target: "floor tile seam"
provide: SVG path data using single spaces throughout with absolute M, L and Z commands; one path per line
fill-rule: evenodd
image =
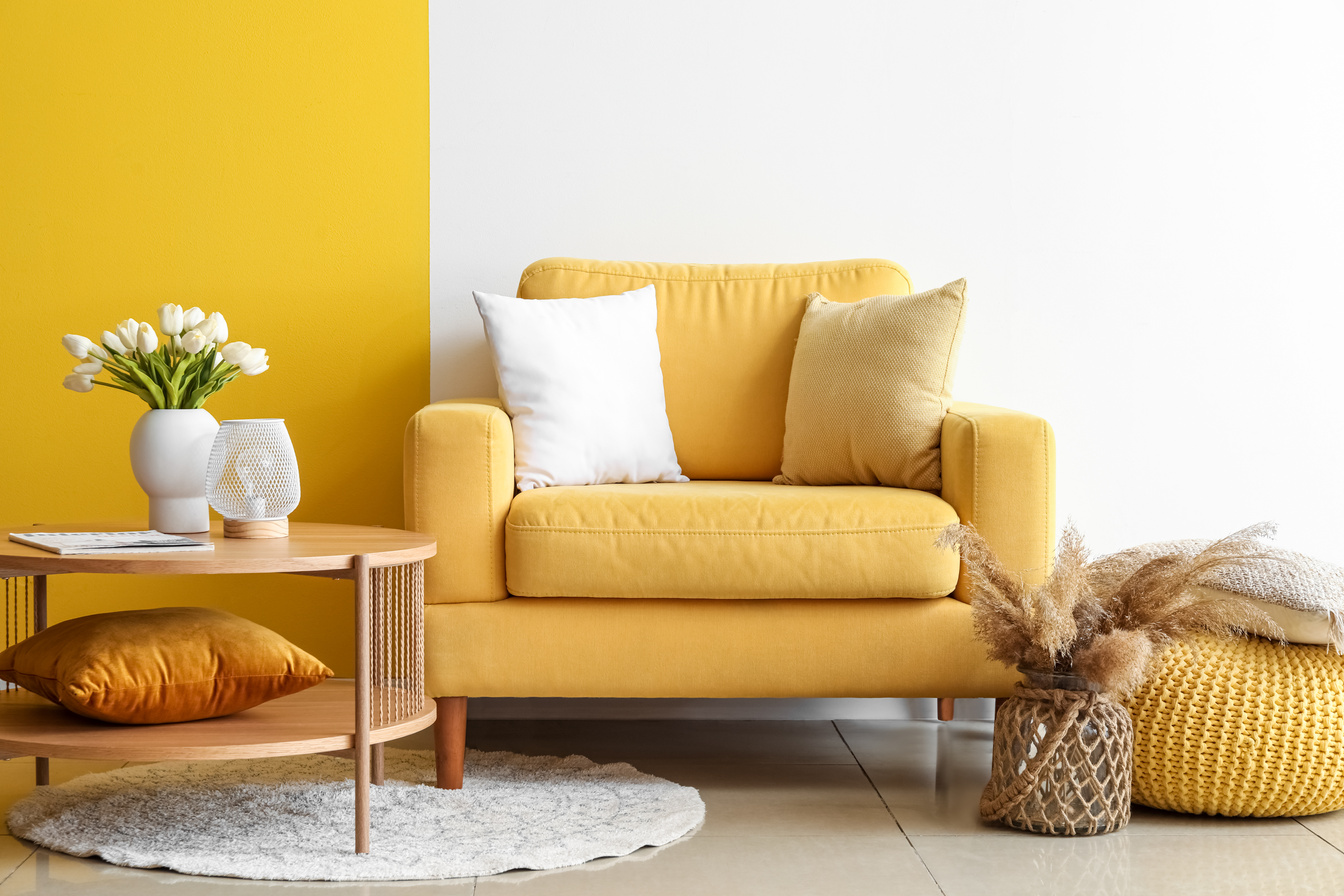
M 1152 840 L 1164 838 L 1176 840 L 1197 839 L 1271 838 L 1275 840 L 1290 841 L 1296 839 L 1306 840 L 1309 835 L 1299 834 L 1274 834 L 1252 833 L 1240 834 L 1191 832 L 1193 833 L 1176 833 L 1164 832 L 1140 833 L 1125 831 L 1118 831 L 1106 836 L 1130 841 L 1137 840 Z M 1004 829 L 962 833 L 944 832 L 923 832 L 915 831 L 908 835 L 913 838 L 1011 838 L 1028 832 Z M 1029 835 L 1051 840 L 1088 840 L 1097 838 L 1085 835 L 1071 838 L 1065 836 Z M 1344 849 L 1335 848 L 1343 853 Z
M 632 757 L 637 761 L 653 759 L 655 761 L 679 764 L 720 767 L 750 765 L 754 766 L 767 765 L 771 767 L 792 766 L 811 768 L 824 767 L 849 768 L 862 764 L 855 762 L 834 762 L 820 763 L 798 762 L 736 762 L 693 760 L 686 760 L 645 757 Z
M 864 792 L 865 802 L 792 799 L 786 797 L 775 799 L 763 799 L 752 797 L 735 798 L 721 793 L 714 794 L 717 813 L 753 813 L 765 811 L 806 813 L 830 812 L 850 814 L 889 813 L 888 807 L 871 803 L 871 794 Z M 699 788 L 703 793 L 707 788 Z
M 36 845 L 31 845 L 27 856 L 13 867 L 10 872 L 0 879 L 0 887 L 4 886 L 10 878 L 28 862 L 32 860 L 36 853 L 37 849 Z M 18 837 L 13 838 L 20 843 L 27 843 L 27 841 L 23 841 Z
M 885 797 L 877 786 L 842 732 L 836 720 L 830 720 L 837 735 L 845 746 L 862 772 L 878 798 L 882 803 L 903 838 L 923 868 L 936 889 L 942 896 L 946 896 L 946 892 L 925 859 L 906 832 L 888 803 Z
M 719 834 L 696 832 L 694 837 L 718 840 L 743 840 L 756 841 L 795 840 L 805 838 L 810 840 L 831 839 L 847 842 L 856 840 L 893 842 L 894 841 L 906 841 L 899 831 L 894 829 L 885 833 L 822 833 L 814 832 L 806 834 L 759 833 L 752 832 Z
M 823 831 L 792 833 L 722 833 L 699 831 L 695 836 L 718 840 L 725 839 L 783 839 L 788 840 L 801 838 L 814 839 L 821 837 L 835 837 L 847 840 L 890 840 L 894 838 L 905 839 L 899 830 L 895 829 L 881 833 L 869 832 L 850 832 L 839 834 Z
M 869 786 L 877 796 L 883 807 L 896 825 L 898 830 L 905 836 L 905 831 L 896 817 L 885 797 L 872 779 L 867 770 L 852 749 L 833 719 L 832 723 L 837 734 L 854 759 L 855 763 L 863 774 Z
M 1129 841 L 1139 840 L 1143 841 L 1156 840 L 1164 838 L 1178 842 L 1190 839 L 1228 840 L 1245 839 L 1263 839 L 1267 837 L 1283 840 L 1324 839 L 1309 831 L 1302 834 L 1290 834 L 1268 835 L 1261 833 L 1138 833 L 1122 830 L 1103 835 L 1069 837 L 1034 834 L 1027 832 L 1004 829 L 971 833 L 914 833 L 907 836 L 914 846 L 914 840 L 983 839 L 987 838 L 1006 839 L 1017 837 L 1028 837 L 1041 842 L 1076 842 L 1114 839 Z M 1344 851 L 1324 841 L 1337 851 Z
M 1295 821 L 1309 834 L 1320 840 L 1338 853 L 1344 854 L 1344 849 L 1339 846 L 1325 837 L 1320 833 L 1308 826 L 1297 817 L 1292 820 Z

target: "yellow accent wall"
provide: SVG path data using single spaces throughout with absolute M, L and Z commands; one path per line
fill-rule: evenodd
M 424 0 L 214 0 L 208 3 L 15 0 L 0 4 L 0 341 L 0 525 L 97 520 L 145 524 L 146 502 L 129 471 L 128 435 L 144 404 L 108 388 L 77 395 L 59 384 L 75 361 L 59 345 L 64 332 L 97 336 L 122 318 L 150 319 L 166 300 L 225 314 L 232 338 L 268 349 L 272 369 L 234 382 L 205 405 L 217 418 L 284 417 L 297 450 L 304 498 L 291 519 L 401 526 L 401 439 L 405 422 L 429 398 L 429 174 L 427 12 Z M 106 576 L 61 576 L 50 581 L 52 620 L 118 608 L 191 604 L 220 606 L 271 626 L 349 676 L 353 604 L 350 584 L 300 577 L 235 577 L 135 580 Z

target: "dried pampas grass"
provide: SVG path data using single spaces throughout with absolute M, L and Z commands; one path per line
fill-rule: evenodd
M 1041 586 L 1030 588 L 1004 567 L 992 549 L 971 525 L 953 525 L 943 532 L 938 543 L 945 548 L 960 548 L 967 572 L 975 633 L 986 643 L 990 659 L 1029 670 L 1083 676 L 1118 698 L 1128 697 L 1149 678 L 1157 656 L 1166 645 L 1201 631 L 1227 636 L 1242 634 L 1252 623 L 1267 631 L 1280 631 L 1264 613 L 1240 598 L 1193 592 L 1219 570 L 1275 560 L 1258 539 L 1273 536 L 1273 524 L 1262 524 L 1238 531 L 1194 555 L 1170 554 L 1155 558 L 1126 574 L 1125 551 L 1091 563 L 1080 532 L 1071 524 L 1063 531 L 1053 571 Z

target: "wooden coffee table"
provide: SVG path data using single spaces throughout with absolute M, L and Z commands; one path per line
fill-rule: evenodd
M 206 537 L 216 545 L 213 551 L 71 555 L 60 555 L 8 541 L 8 533 L 38 531 L 72 532 L 117 530 L 115 526 L 79 524 L 12 526 L 0 530 L 0 576 L 33 576 L 34 629 L 46 628 L 48 575 L 68 573 L 155 575 L 289 573 L 355 580 L 355 682 L 334 680 L 234 715 L 192 722 L 156 725 L 112 725 L 79 716 L 21 689 L 0 692 L 0 751 L 37 756 L 37 784 L 48 784 L 48 757 L 148 761 L 175 759 L 237 759 L 353 750 L 356 764 L 355 841 L 358 854 L 370 851 L 369 787 L 382 781 L 382 744 L 433 724 L 436 704 L 423 695 L 423 561 L 435 553 L 435 539 L 410 531 L 336 524 L 290 523 L 288 537 L 263 539 L 224 538 L 218 521 Z M 132 524 L 120 528 L 133 531 L 145 527 Z

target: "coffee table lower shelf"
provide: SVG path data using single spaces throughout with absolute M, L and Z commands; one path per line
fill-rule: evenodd
M 328 681 L 309 689 L 229 716 L 182 723 L 151 725 L 115 725 L 78 716 L 31 693 L 17 689 L 0 692 L 0 751 L 41 757 L 75 759 L 116 759 L 135 761 L 256 758 L 331 752 L 354 749 L 355 685 L 350 681 Z M 372 724 L 370 743 L 378 744 L 422 730 L 435 722 L 435 703 L 425 697 L 420 711 L 389 724 Z

